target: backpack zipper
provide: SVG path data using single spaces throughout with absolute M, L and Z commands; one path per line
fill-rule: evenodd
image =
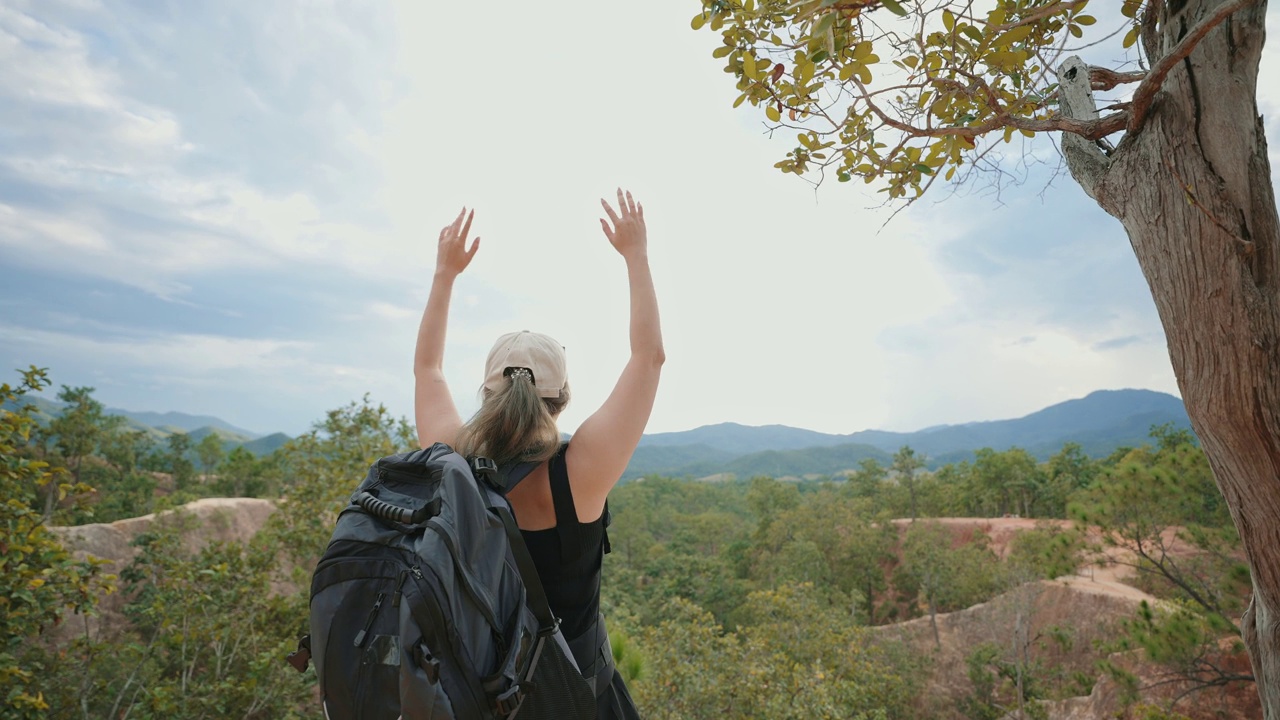
M 402 589 L 410 571 L 408 570 L 401 570 L 398 576 L 395 593 L 394 592 L 392 603 L 392 608 L 399 608 L 402 596 Z M 416 571 L 416 565 L 412 568 Z
M 455 668 L 462 676 L 462 685 L 469 690 L 473 707 L 479 709 L 489 708 L 488 700 L 482 688 L 480 679 L 473 674 L 474 670 L 460 653 L 466 650 L 455 643 L 456 633 L 446 621 L 442 609 L 448 606 L 440 602 L 443 596 L 441 578 L 429 564 L 427 568 L 432 577 L 428 578 L 421 567 L 414 565 L 408 569 L 417 581 L 410 586 L 418 593 L 419 603 L 410 605 L 412 615 L 422 628 L 431 627 L 437 629 L 432 634 L 439 644 L 435 657 L 447 661 L 449 667 Z M 455 710 L 465 705 L 462 697 L 454 701 Z M 424 619 L 412 610 L 417 610 L 426 615 Z M 429 594 L 434 601 L 426 600 Z M 476 716 L 467 714 L 459 716 L 471 717 Z M 424 641 L 430 642 L 424 635 Z
M 357 635 L 354 642 L 355 647 L 360 647 L 367 635 L 385 598 L 386 593 L 380 592 L 377 596 L 374 604 L 370 611 L 363 629 Z
M 471 596 L 492 630 L 500 633 L 502 629 L 498 622 L 494 608 L 495 603 L 492 596 L 485 587 L 476 580 L 465 564 L 465 557 L 460 550 L 459 543 L 452 530 L 437 516 L 428 520 L 426 527 L 432 530 L 443 540 L 452 559 L 455 573 L 459 575 L 462 588 Z

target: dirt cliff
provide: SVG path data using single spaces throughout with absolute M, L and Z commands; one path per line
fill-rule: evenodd
M 937 617 L 937 639 L 928 616 L 874 629 L 877 633 L 902 640 L 933 661 L 922 698 L 929 698 L 929 706 L 920 708 L 923 716 L 943 720 L 962 720 L 961 703 L 975 692 L 967 658 L 984 643 L 994 645 L 1005 659 L 1015 658 L 1015 646 L 1026 646 L 1025 657 L 1035 674 L 1027 682 L 1079 688 L 1080 695 L 1042 703 L 1046 720 L 1088 720 L 1117 717 L 1126 704 L 1123 689 L 1096 667 L 1102 656 L 1098 643 L 1112 639 L 1122 620 L 1134 616 L 1142 600 L 1157 605 L 1160 601 L 1127 583 L 1129 569 L 1121 564 L 1083 566 L 1073 575 L 1024 585 L 982 604 Z M 1195 720 L 1254 720 L 1263 717 L 1255 688 L 1250 684 L 1234 683 L 1225 688 L 1200 691 L 1180 699 L 1172 709 Z M 947 518 L 939 520 L 959 539 L 985 533 L 997 555 L 1004 556 L 1015 533 L 1032 529 L 1041 521 L 1015 518 Z M 1138 652 L 1106 657 L 1138 677 L 1141 701 L 1166 707 L 1189 686 L 1167 680 L 1162 669 L 1144 662 Z M 1248 657 L 1226 646 L 1219 661 L 1237 671 L 1249 673 Z M 1003 720 L 1018 720 L 1016 711 Z
M 250 498 L 207 498 L 190 503 L 179 509 L 193 516 L 192 530 L 183 537 L 189 550 L 198 551 L 209 543 L 247 540 L 259 531 L 275 509 L 273 501 Z M 139 535 L 148 531 L 156 521 L 157 514 L 106 523 L 51 528 L 77 557 L 93 556 L 107 561 L 105 572 L 117 574 L 134 558 L 139 550 L 132 543 Z M 101 598 L 97 617 L 68 616 L 51 635 L 55 641 L 62 641 L 87 632 L 96 637 L 102 633 L 112 633 L 125 622 L 121 612 L 125 599 L 119 592 Z

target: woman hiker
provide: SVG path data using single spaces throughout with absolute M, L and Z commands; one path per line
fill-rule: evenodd
M 419 442 L 424 449 L 439 441 L 450 445 L 463 456 L 487 456 L 501 467 L 522 461 L 540 463 L 507 497 L 545 588 L 549 603 L 586 676 L 595 672 L 599 719 L 638 718 L 637 710 L 613 663 L 599 611 L 602 559 L 609 550 L 607 496 L 625 470 L 649 419 L 665 357 L 656 296 L 648 263 L 644 210 L 628 193 L 618 189 L 616 209 L 603 199 L 602 233 L 625 260 L 630 291 L 630 357 L 606 401 L 575 431 L 570 442 L 562 443 L 556 421 L 570 399 L 564 349 L 549 336 L 523 331 L 499 337 L 486 361 L 481 408 L 465 424 L 458 413 L 442 371 L 448 309 L 455 278 L 468 267 L 479 248 L 479 236 L 467 245 L 474 213 L 465 210 L 440 233 L 436 269 L 418 335 L 415 356 L 415 411 Z

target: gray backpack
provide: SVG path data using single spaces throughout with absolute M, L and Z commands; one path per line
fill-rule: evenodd
M 440 442 L 430 448 L 378 459 L 339 517 L 333 536 L 311 579 L 310 633 L 288 659 L 300 671 L 314 658 L 326 716 L 332 720 L 530 720 L 588 720 L 596 716 L 595 681 L 583 677 L 547 603 L 545 593 L 504 494 L 534 468 L 525 464 L 502 473 L 485 457 L 469 461 Z

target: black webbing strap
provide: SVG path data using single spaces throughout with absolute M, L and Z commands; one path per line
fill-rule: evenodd
M 560 544 L 561 563 L 567 565 L 573 561 L 582 544 L 580 526 L 568 477 L 565 456 L 567 448 L 566 444 L 561 446 L 560 450 L 549 462 L 549 473 L 550 487 L 556 520 L 556 529 Z
M 509 492 L 515 487 L 536 468 L 541 463 L 527 462 L 522 462 L 506 468 L 499 468 L 497 472 L 497 480 L 501 487 L 500 492 L 504 495 Z
M 609 686 L 616 667 L 603 614 L 598 613 L 596 620 L 581 636 L 566 641 L 581 671 L 598 698 Z
M 529 605 L 539 623 L 540 634 L 553 632 L 558 622 L 550 610 L 547 597 L 536 567 L 514 518 L 508 508 L 495 506 L 490 509 L 501 519 L 518 567 L 525 585 L 529 601 Z

